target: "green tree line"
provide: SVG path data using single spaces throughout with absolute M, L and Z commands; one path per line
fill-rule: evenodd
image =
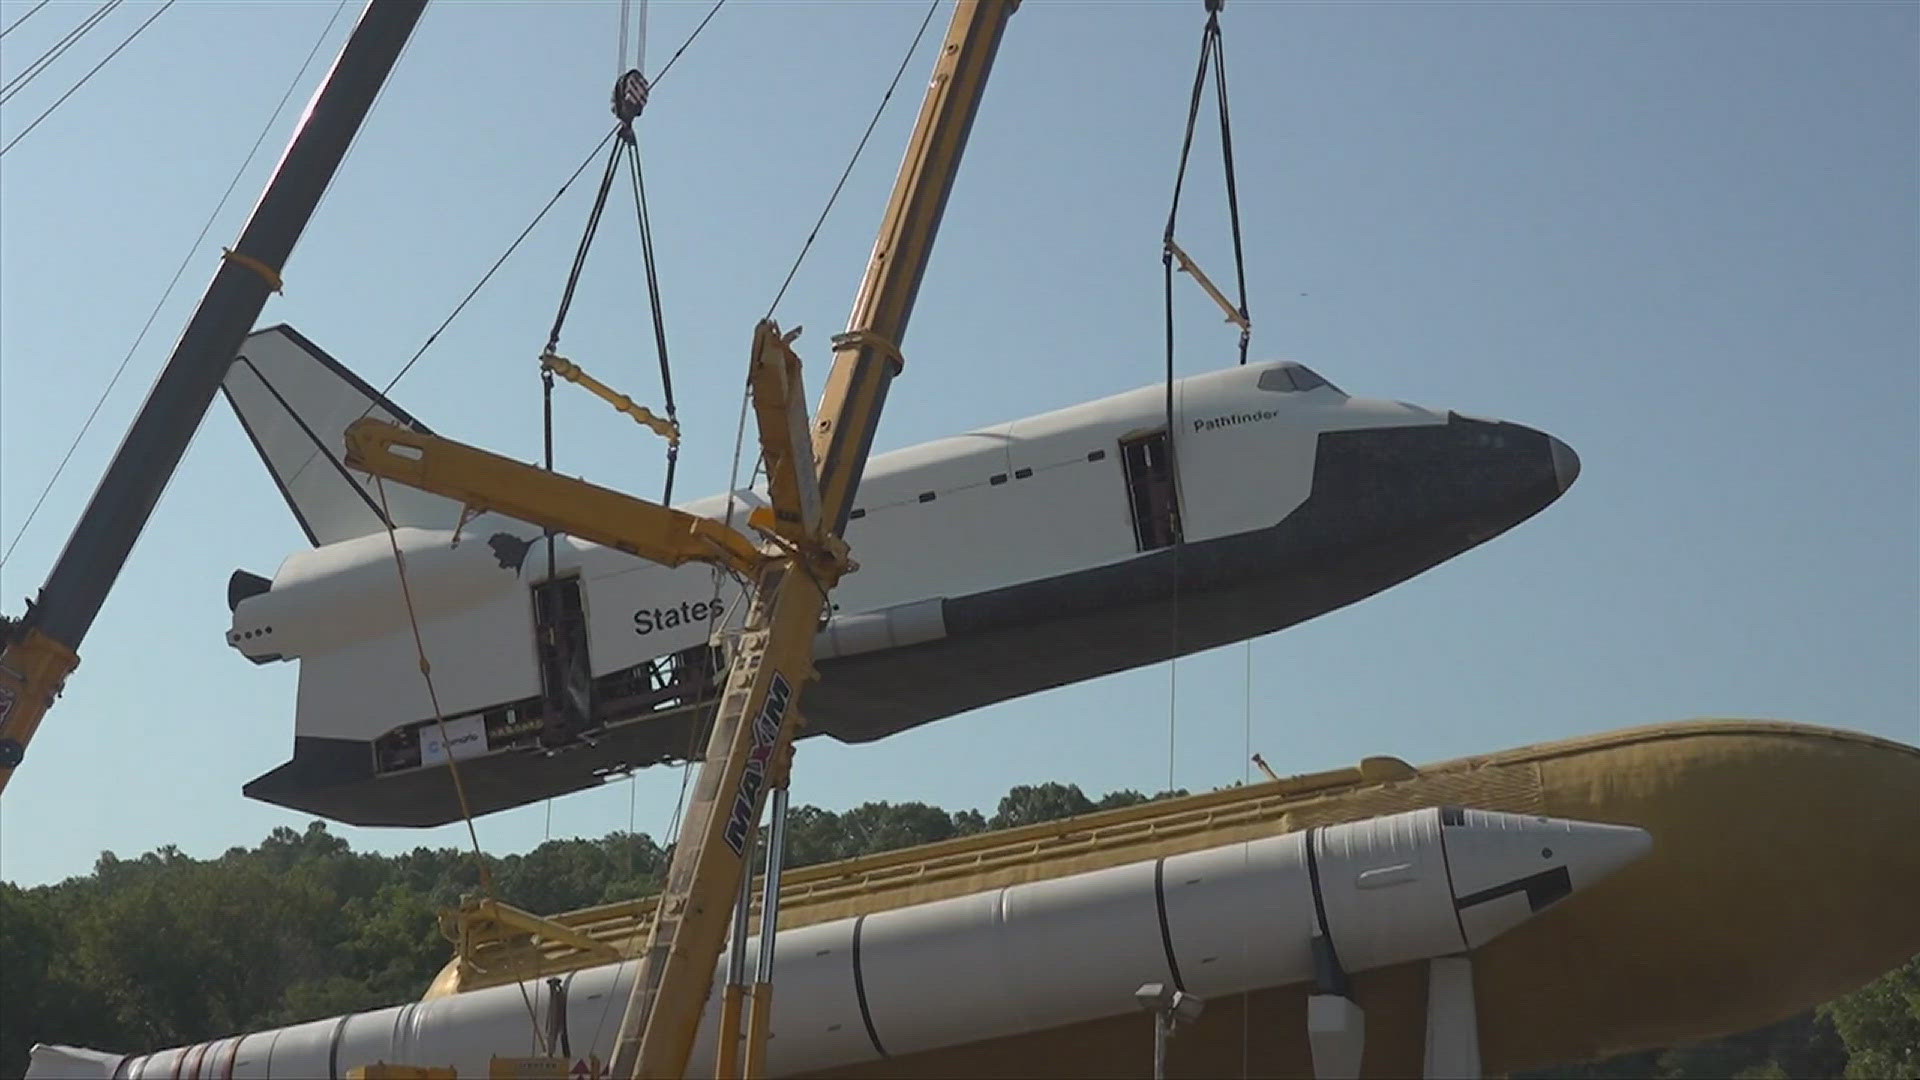
M 303 831 L 278 827 L 257 846 L 195 860 L 170 845 L 129 860 L 104 852 L 89 875 L 31 889 L 0 882 L 0 1076 L 22 1075 L 32 1043 L 45 1040 L 136 1053 L 391 1004 L 417 997 L 450 956 L 436 928 L 435 911 L 479 890 L 479 870 L 470 852 L 422 847 L 397 855 L 357 853 L 316 820 Z M 1707 1043 L 1532 1074 L 1539 1077 L 1920 1077 L 1920 962 L 1919 958 L 1829 1005 L 1757 1031 Z M 990 815 L 913 803 L 869 803 L 841 813 L 800 805 L 789 814 L 788 865 L 802 866 L 1147 801 L 1150 796 L 1127 790 L 1089 799 L 1077 786 L 1052 783 L 1014 787 Z M 487 859 L 496 894 L 508 903 L 546 914 L 655 892 L 669 854 L 648 835 L 615 832 L 599 839 L 554 839 L 524 854 Z

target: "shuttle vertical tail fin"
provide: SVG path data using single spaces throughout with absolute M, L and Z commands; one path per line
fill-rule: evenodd
M 366 415 L 425 432 L 426 427 L 292 328 L 281 325 L 254 332 L 246 339 L 222 385 L 223 392 L 310 542 L 317 546 L 370 534 L 389 526 L 452 527 L 461 509 L 452 501 L 401 485 L 386 485 L 385 507 L 368 474 L 349 469 L 344 465 L 344 429 L 352 422 Z

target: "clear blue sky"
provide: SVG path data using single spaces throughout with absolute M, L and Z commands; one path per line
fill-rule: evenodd
M 1233 0 L 1225 15 L 1258 356 L 1303 359 L 1348 390 L 1516 420 L 1560 435 L 1584 458 L 1579 484 L 1534 521 L 1407 584 L 1295 630 L 1180 662 L 1173 708 L 1164 665 L 1016 701 L 861 747 L 804 742 L 794 797 L 838 809 L 876 798 L 988 807 L 1012 784 L 1057 778 L 1094 790 L 1165 787 L 1172 716 L 1175 782 L 1199 790 L 1244 777 L 1247 740 L 1282 772 L 1335 767 L 1378 752 L 1424 761 L 1644 723 L 1715 714 L 1788 718 L 1920 741 L 1920 9 L 1913 4 L 1278 4 Z M 1202 20 L 1201 3 L 1029 3 L 1013 19 L 929 273 L 879 442 L 886 449 L 1156 381 L 1161 372 L 1158 243 Z M 0 162 L 0 530 L 9 539 L 334 7 L 333 3 L 181 3 Z M 0 878 L 35 884 L 86 871 L 103 848 L 128 856 L 168 842 L 205 856 L 307 818 L 242 798 L 241 783 L 287 758 L 296 668 L 251 665 L 225 646 L 224 582 L 236 566 L 267 573 L 304 541 L 224 404 L 216 403 L 83 650 L 84 660 L 0 805 Z M 607 127 L 618 4 L 441 2 L 433 6 L 261 321 L 289 322 L 378 383 L 394 373 Z M 688 433 L 681 493 L 723 485 L 749 337 L 925 10 L 921 4 L 731 2 L 660 86 L 642 125 L 681 411 Z M 394 394 L 436 429 L 531 459 L 538 451 L 537 355 L 587 206 L 579 188 Z M 287 111 L 0 581 L 8 612 L 37 587 L 291 129 Z M 780 315 L 798 324 L 816 390 L 866 257 L 945 17 L 944 10 Z M 568 354 L 642 399 L 657 400 L 632 225 L 611 215 L 564 340 Z M 663 833 L 680 777 L 658 770 L 546 805 L 481 819 L 480 839 L 497 854 L 627 826 Z M 561 395 L 561 466 L 644 494 L 658 490 L 661 448 L 594 401 Z M 131 2 L 0 113 L 8 139 L 153 8 Z M 1214 141 L 1206 137 L 1186 213 L 1185 244 L 1220 275 L 1229 268 Z M 1195 290 L 1182 287 L 1181 371 L 1232 364 L 1232 337 Z M 0 43 L 9 76 L 94 6 L 61 0 Z M 707 6 L 653 3 L 647 68 L 655 70 Z M 461 833 L 338 829 L 360 849 L 459 844 Z

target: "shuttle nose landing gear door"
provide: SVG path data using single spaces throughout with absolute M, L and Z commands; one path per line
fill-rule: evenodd
M 586 620 L 578 576 L 545 581 L 533 587 L 535 641 L 541 678 L 543 717 L 540 741 L 549 750 L 578 741 L 595 723 L 594 692 Z

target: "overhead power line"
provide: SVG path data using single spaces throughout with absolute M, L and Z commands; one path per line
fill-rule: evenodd
M 20 72 L 0 86 L 0 104 L 3 104 L 45 70 L 120 4 L 123 0 L 108 0 L 90 14 L 77 26 L 52 45 L 39 57 Z M 25 16 L 15 22 L 15 26 L 24 21 Z
M 174 4 L 175 0 L 167 0 L 125 39 L 84 75 L 65 93 L 30 123 L 0 150 L 0 157 L 9 151 L 80 89 L 96 74 L 145 31 L 154 21 Z
M 12 23 L 0 30 L 0 39 L 4 37 L 22 24 L 35 13 L 47 6 L 50 0 L 41 0 Z
M 5 564 L 48 497 L 187 269 L 200 251 L 200 247 L 278 120 L 346 6 L 346 0 L 340 0 L 328 22 L 317 38 L 239 167 L 235 172 L 215 207 L 206 219 L 138 333 L 104 388 L 24 520 L 0 555 L 0 567 Z

